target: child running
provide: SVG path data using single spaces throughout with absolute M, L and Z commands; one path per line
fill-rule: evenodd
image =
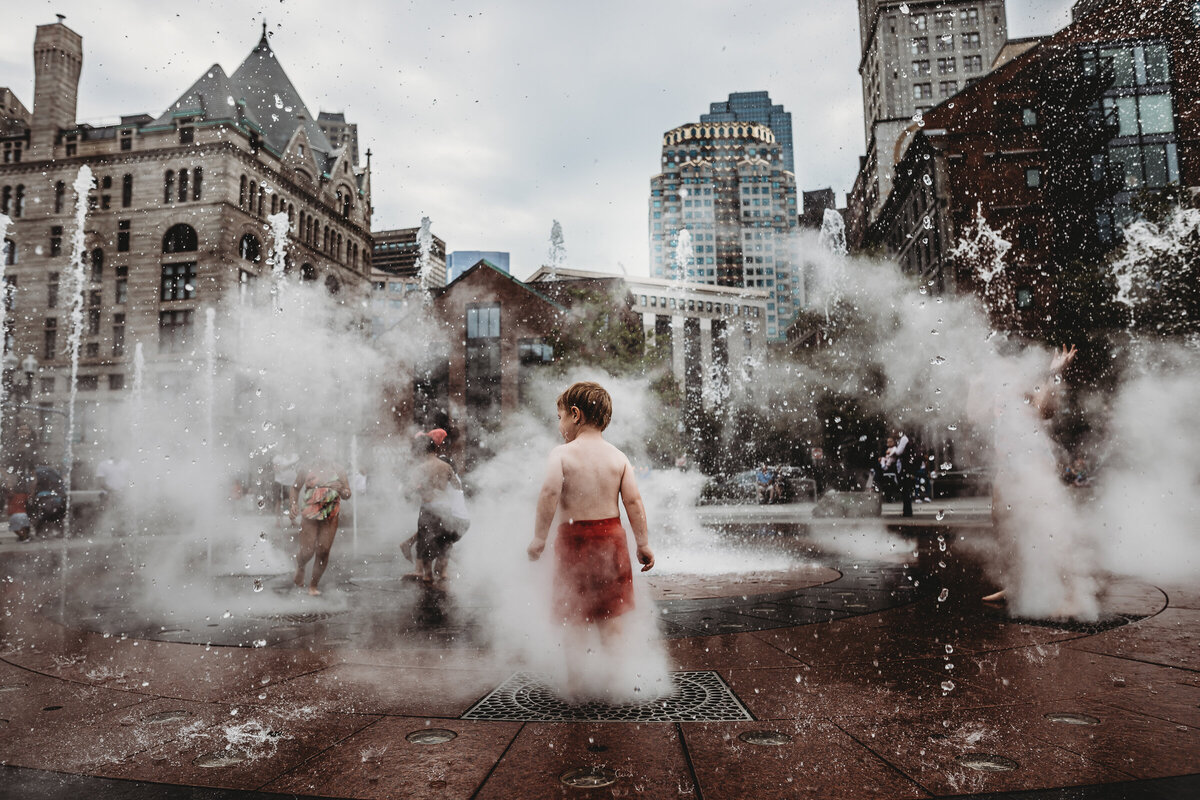
M 555 548 L 554 609 L 571 634 L 578 635 L 589 625 L 595 625 L 606 647 L 620 634 L 620 617 L 633 608 L 632 570 L 626 533 L 621 524 L 618 502 L 623 503 L 633 532 L 643 573 L 654 566 L 654 556 L 649 546 L 645 509 L 629 460 L 620 450 L 603 439 L 602 432 L 611 420 L 612 402 L 606 390 L 594 382 L 576 382 L 557 399 L 558 429 L 566 443 L 552 450 L 537 505 L 534 537 L 527 551 L 531 561 L 542 555 L 556 511 L 560 519 Z M 582 657 L 581 648 L 568 647 L 568 691 L 575 694 L 576 658 Z

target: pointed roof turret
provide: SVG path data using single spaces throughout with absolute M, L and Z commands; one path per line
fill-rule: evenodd
M 241 89 L 240 95 L 257 118 L 262 127 L 266 144 L 277 152 L 282 152 L 298 126 L 304 126 L 312 148 L 328 155 L 333 149 L 270 48 L 265 23 L 263 34 L 258 44 L 231 76 L 232 82 Z
M 238 101 L 242 94 L 233 84 L 219 64 L 214 64 L 161 115 L 152 122 L 150 126 L 171 126 L 175 117 L 188 116 L 201 117 L 209 121 L 227 120 L 239 124 L 247 122 L 256 128 L 260 126 L 255 116 L 246 109 L 240 109 Z

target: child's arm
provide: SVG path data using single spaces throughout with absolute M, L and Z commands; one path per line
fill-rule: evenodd
M 633 531 L 637 548 L 637 559 L 642 565 L 642 572 L 650 570 L 654 565 L 654 556 L 648 542 L 648 526 L 644 504 L 635 480 L 633 468 L 626 459 L 620 486 L 620 496 Z
M 563 473 L 560 449 L 556 447 L 551 453 L 548 461 L 546 474 L 538 498 L 536 513 L 534 537 L 527 550 L 530 560 L 537 560 L 544 550 L 552 521 L 556 512 L 563 485 Z

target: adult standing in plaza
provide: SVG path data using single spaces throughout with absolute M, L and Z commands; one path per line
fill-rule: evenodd
M 292 520 L 300 519 L 300 548 L 297 557 L 297 569 L 294 579 L 296 586 L 303 588 L 305 584 L 305 575 L 308 562 L 313 561 L 311 577 L 308 583 L 308 593 L 314 596 L 321 595 L 318 584 L 327 566 L 339 519 L 341 501 L 351 497 L 351 488 L 344 469 L 324 455 L 314 459 L 307 465 L 297 470 L 297 475 L 291 488 L 290 505 L 290 516 Z

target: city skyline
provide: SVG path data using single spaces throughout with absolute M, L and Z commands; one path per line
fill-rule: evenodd
M 53 5 L 29 4 L 13 9 L 0 36 L 0 82 L 27 104 L 32 103 L 31 49 L 35 28 L 61 14 L 85 38 L 78 121 L 97 125 L 134 112 L 158 115 L 210 64 L 231 69 L 259 36 L 265 12 L 275 53 L 312 110 L 340 112 L 359 126 L 360 158 L 371 148 L 377 229 L 414 226 L 426 215 L 450 249 L 500 248 L 513 253 L 513 275 L 526 277 L 545 261 L 553 220 L 562 222 L 569 263 L 574 267 L 648 274 L 645 187 L 658 168 L 662 132 L 699 116 L 715 98 L 734 92 L 763 90 L 794 114 L 798 188 L 833 187 L 840 200 L 849 189 L 863 148 L 856 19 L 853 6 L 830 13 L 824 4 L 755 3 L 735 10 L 715 5 L 687 6 L 688 30 L 664 38 L 658 30 L 677 29 L 682 5 L 666 4 L 647 9 L 626 4 L 599 10 L 525 4 L 423 7 L 396 12 L 370 3 L 348 3 L 343 17 L 331 19 L 312 2 L 243 5 L 220 1 L 200 8 L 182 7 L 168 18 L 147 2 L 124 2 L 118 14 L 70 0 Z M 1070 0 L 1014 0 L 1008 4 L 1013 37 L 1052 32 L 1069 20 Z

